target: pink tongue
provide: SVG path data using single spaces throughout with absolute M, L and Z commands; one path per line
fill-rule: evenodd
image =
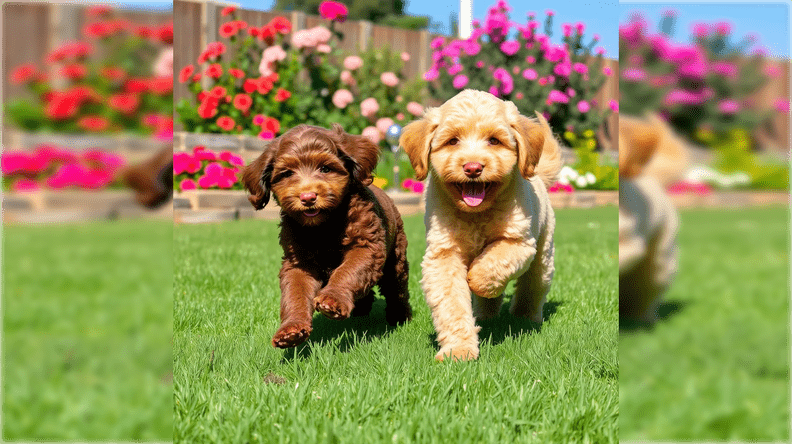
M 471 184 L 464 184 L 462 187 L 462 192 L 463 200 L 468 206 L 473 207 L 480 205 L 483 201 L 486 195 L 485 188 L 484 184 L 480 183 L 473 183 Z
M 310 217 L 314 217 L 314 216 L 318 215 L 319 211 L 317 208 L 316 210 L 308 211 L 304 211 L 304 215 Z

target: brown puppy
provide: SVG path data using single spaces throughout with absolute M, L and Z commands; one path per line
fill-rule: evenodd
M 272 339 L 273 346 L 283 348 L 296 346 L 307 339 L 312 329 L 312 316 L 315 309 L 332 319 L 345 319 L 352 315 L 368 315 L 374 298 L 372 288 L 377 284 L 386 300 L 386 319 L 392 325 L 411 319 L 408 288 L 407 240 L 401 219 L 393 201 L 379 188 L 371 186 L 371 173 L 378 160 L 379 148 L 366 138 L 345 133 L 336 123 L 331 130 L 301 124 L 271 142 L 262 155 L 244 169 L 243 182 L 252 195 L 248 198 L 256 209 L 261 209 L 268 203 L 271 191 L 281 208 L 280 241 L 284 254 L 280 276 L 281 298 L 281 326 Z

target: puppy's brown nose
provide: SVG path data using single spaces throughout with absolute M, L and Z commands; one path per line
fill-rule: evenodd
M 471 178 L 476 178 L 480 176 L 482 172 L 484 167 L 481 163 L 475 162 L 470 162 L 463 165 L 463 169 L 466 175 Z
M 305 193 L 301 193 L 299 197 L 300 197 L 301 203 L 306 206 L 312 206 L 315 204 L 317 195 L 313 192 L 309 192 Z

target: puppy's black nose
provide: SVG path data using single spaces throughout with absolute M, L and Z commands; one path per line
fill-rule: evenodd
M 315 204 L 317 195 L 313 192 L 309 192 L 305 193 L 301 193 L 299 197 L 300 197 L 301 203 L 306 206 L 312 206 Z
M 475 162 L 470 162 L 463 165 L 463 170 L 468 177 L 472 178 L 476 178 L 480 176 L 482 172 L 484 167 L 481 163 Z

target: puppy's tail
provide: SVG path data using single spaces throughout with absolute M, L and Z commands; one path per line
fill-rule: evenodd
M 545 134 L 543 148 L 541 156 L 534 170 L 535 174 L 539 176 L 548 188 L 556 182 L 563 164 L 561 153 L 560 143 L 554 135 L 547 121 L 542 114 L 536 112 L 537 118 Z

